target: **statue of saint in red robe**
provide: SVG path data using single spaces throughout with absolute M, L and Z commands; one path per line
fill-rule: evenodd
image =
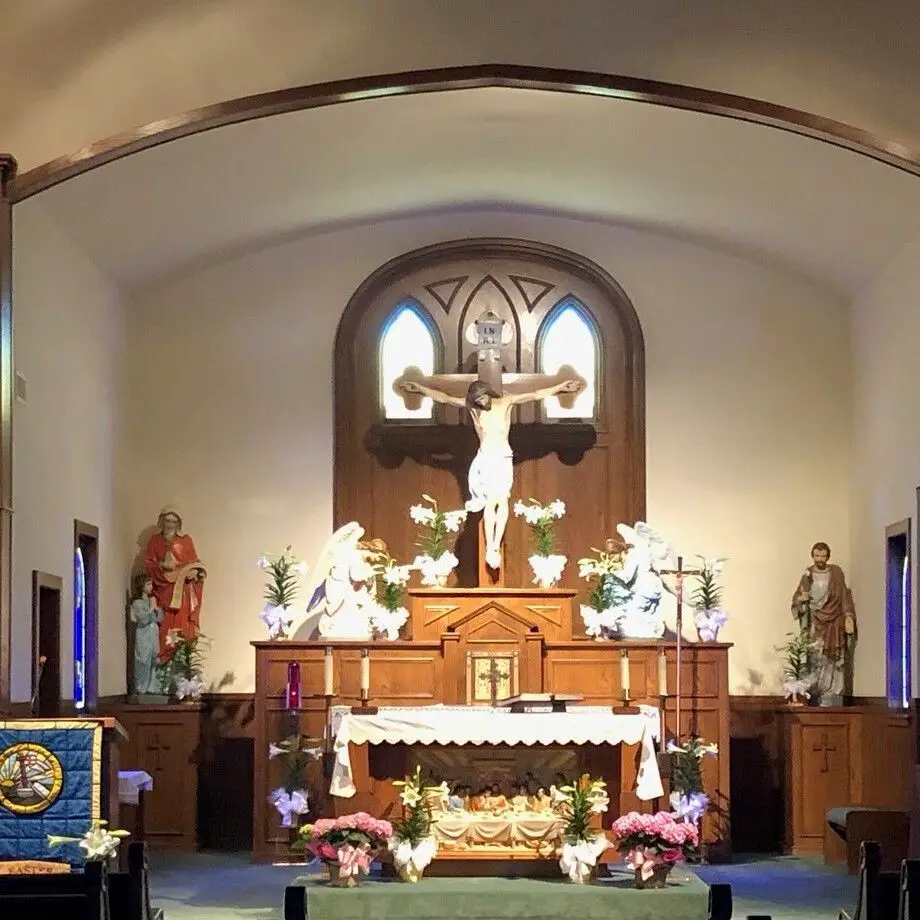
M 146 571 L 152 579 L 157 605 L 165 612 L 160 626 L 160 657 L 164 660 L 168 653 L 167 639 L 171 630 L 177 630 L 182 636 L 193 637 L 200 633 L 200 613 L 206 569 L 199 558 L 191 537 L 182 532 L 182 517 L 175 508 L 167 507 L 160 512 L 158 523 L 159 530 L 150 537 L 146 549 Z

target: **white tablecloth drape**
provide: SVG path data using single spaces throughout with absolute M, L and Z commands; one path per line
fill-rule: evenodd
M 152 777 L 144 771 L 119 771 L 118 778 L 119 802 L 123 804 L 138 804 L 140 791 L 151 791 L 153 787 Z
M 660 715 L 657 708 L 643 705 L 639 714 L 616 714 L 606 707 L 576 706 L 563 713 L 513 713 L 503 708 L 433 706 L 382 708 L 374 715 L 351 713 L 348 707 L 335 707 L 331 716 L 336 758 L 330 789 L 332 795 L 347 798 L 356 794 L 348 744 L 398 743 L 432 745 L 454 744 L 529 745 L 574 744 L 640 744 L 641 750 L 636 793 L 641 800 L 650 800 L 664 795 L 657 763 L 655 743 L 660 735 Z

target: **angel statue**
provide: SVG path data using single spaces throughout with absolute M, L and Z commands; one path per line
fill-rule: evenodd
M 291 625 L 291 634 L 296 639 L 324 638 L 362 641 L 371 639 L 373 634 L 372 616 L 376 610 L 373 589 L 376 572 L 372 562 L 379 554 L 379 549 L 372 544 L 363 542 L 364 530 L 357 522 L 350 522 L 337 530 L 328 541 L 313 569 L 307 593 L 309 600 L 305 613 Z
M 611 573 L 629 590 L 627 596 L 615 608 L 617 632 L 621 638 L 661 638 L 665 631 L 664 619 L 658 611 L 662 594 L 666 590 L 659 571 L 672 555 L 672 548 L 645 522 L 637 522 L 634 527 L 623 524 L 617 525 L 617 531 L 627 548 L 624 556 L 622 568 Z

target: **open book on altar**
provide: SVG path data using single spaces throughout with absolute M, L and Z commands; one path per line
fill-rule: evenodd
M 582 702 L 584 698 L 583 694 L 573 693 L 566 694 L 548 693 L 522 693 L 514 696 L 496 701 L 497 706 L 507 708 L 516 713 L 567 712 L 567 704 L 576 704 Z

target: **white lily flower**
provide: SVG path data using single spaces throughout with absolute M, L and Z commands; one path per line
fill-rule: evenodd
M 410 506 L 409 512 L 411 520 L 416 524 L 425 525 L 429 525 L 435 521 L 435 513 L 433 509 L 418 505 Z
M 412 786 L 405 786 L 400 793 L 399 798 L 403 805 L 408 808 L 412 808 L 421 801 L 422 797 L 420 791 Z

